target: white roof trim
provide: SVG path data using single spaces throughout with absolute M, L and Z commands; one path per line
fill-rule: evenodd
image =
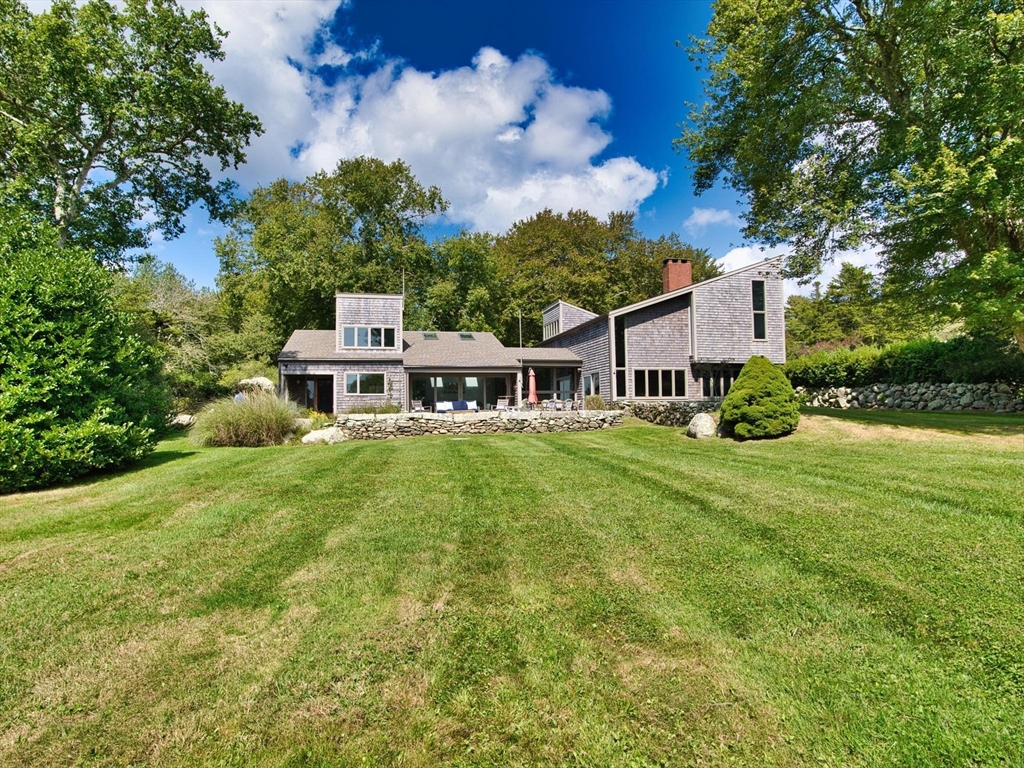
M 363 293 L 335 293 L 336 298 L 346 297 L 363 298 L 379 298 L 400 299 L 404 301 L 404 294 L 385 294 Z
M 763 260 L 731 271 L 717 277 L 695 283 L 668 293 L 664 293 L 646 300 L 622 307 L 618 309 L 609 311 L 608 316 L 615 317 L 654 305 L 662 301 L 681 296 L 691 292 L 697 288 L 702 288 L 713 283 L 749 270 L 780 262 L 782 257 L 778 256 Z

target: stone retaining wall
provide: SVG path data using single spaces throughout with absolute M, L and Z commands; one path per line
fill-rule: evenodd
M 686 401 L 650 402 L 628 402 L 618 401 L 609 405 L 637 418 L 659 425 L 686 428 L 693 416 L 699 413 L 710 412 L 718 409 L 720 405 L 720 400 L 703 401 L 699 400 L 690 400 Z
M 339 416 L 336 425 L 346 439 L 370 440 L 427 435 L 465 435 L 474 434 L 575 432 L 605 429 L 621 425 L 623 413 L 616 411 L 545 412 L 541 411 L 506 412 L 485 411 L 480 413 L 437 414 L 431 413 L 370 414 L 349 414 Z
M 998 413 L 1024 412 L 1024 400 L 1014 398 L 1011 386 L 1004 384 L 947 384 L 913 384 L 901 385 L 879 384 L 853 388 L 822 388 L 818 389 L 799 387 L 795 390 L 801 402 L 817 407 L 918 410 L 939 411 L 992 411 Z

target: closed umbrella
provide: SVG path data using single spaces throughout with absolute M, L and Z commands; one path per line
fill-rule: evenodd
M 536 382 L 536 375 L 533 369 L 531 367 L 528 371 L 529 382 L 528 397 L 528 402 L 535 405 L 538 401 Z

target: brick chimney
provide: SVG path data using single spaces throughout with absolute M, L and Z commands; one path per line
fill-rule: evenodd
M 692 283 L 692 265 L 690 261 L 685 259 L 672 259 L 670 258 L 663 261 L 663 293 L 667 293 L 688 286 Z

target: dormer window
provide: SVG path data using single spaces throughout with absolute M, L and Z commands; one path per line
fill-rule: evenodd
M 342 346 L 346 348 L 396 348 L 396 329 L 392 327 L 352 326 L 343 326 L 342 337 Z

